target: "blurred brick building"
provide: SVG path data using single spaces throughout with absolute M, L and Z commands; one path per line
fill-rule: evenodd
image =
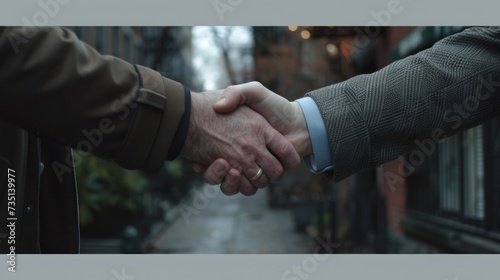
M 340 251 L 347 253 L 419 253 L 442 252 L 475 253 L 500 253 L 500 121 L 496 119 L 454 136 L 436 146 L 427 159 L 417 163 L 408 175 L 396 181 L 387 178 L 387 174 L 398 174 L 398 169 L 405 161 L 405 156 L 372 170 L 365 170 L 335 185 L 330 184 L 331 198 L 335 203 L 329 210 L 332 217 L 330 225 L 332 237 L 342 244 Z M 291 100 L 302 97 L 308 91 L 345 80 L 355 75 L 374 72 L 394 61 L 416 53 L 429 47 L 442 38 L 461 31 L 462 27 L 291 27 L 255 27 L 255 78 L 269 88 Z
M 150 243 L 163 223 L 168 220 L 175 205 L 186 197 L 196 178 L 182 160 L 167 163 L 159 173 L 152 175 L 138 174 L 133 171 L 125 170 L 110 161 L 97 161 L 95 157 L 89 155 L 77 167 L 77 178 L 79 182 L 80 214 L 82 243 L 81 248 L 82 253 L 138 253 L 146 251 Z M 192 68 L 191 27 L 70 27 L 78 37 L 104 55 L 113 55 L 131 63 L 142 65 L 155 69 L 163 75 L 193 88 L 199 87 L 195 80 L 194 73 Z M 105 188 L 99 189 L 94 182 L 104 182 Z

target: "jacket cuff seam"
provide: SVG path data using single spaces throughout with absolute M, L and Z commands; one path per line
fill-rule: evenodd
M 186 115 L 185 108 L 186 106 L 185 101 L 186 97 L 185 90 L 186 89 L 183 85 L 179 83 L 164 77 L 162 77 L 164 91 L 164 95 L 166 98 L 165 108 L 161 117 L 160 118 L 160 123 L 158 127 L 155 139 L 152 145 L 148 156 L 144 164 L 144 169 L 154 172 L 158 171 L 166 160 L 169 153 L 170 148 L 173 147 L 176 133 L 180 130 L 184 115 Z
M 139 87 L 134 94 L 132 102 L 133 106 L 132 118 L 130 122 L 130 126 L 123 142 L 116 155 L 115 159 L 121 165 L 126 168 L 133 169 L 142 168 L 146 163 L 158 133 L 161 123 L 162 116 L 166 106 L 166 98 L 162 95 L 157 93 L 153 90 L 144 87 L 143 80 L 143 75 L 138 66 L 134 65 L 136 71 L 138 76 Z M 151 75 L 158 74 L 159 78 L 163 78 L 156 72 L 151 73 Z
M 167 160 L 173 160 L 178 157 L 181 152 L 186 141 L 190 121 L 191 105 L 191 96 L 190 89 L 184 86 L 184 112 L 181 120 L 178 127 L 174 138 L 173 139 L 172 144 L 167 155 Z

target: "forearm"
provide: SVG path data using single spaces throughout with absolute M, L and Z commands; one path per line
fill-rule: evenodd
M 433 138 L 433 133 L 442 129 L 442 137 L 454 134 L 499 115 L 500 93 L 500 29 L 474 28 L 443 40 L 430 49 L 396 62 L 373 74 L 359 76 L 342 83 L 314 91 L 308 94 L 316 101 L 324 119 L 328 132 L 335 169 L 333 180 L 338 181 L 364 168 L 376 166 L 391 160 L 415 147 L 415 139 Z M 460 107 L 469 108 L 477 100 L 477 108 L 463 112 L 458 111 Z M 470 105 L 464 106 L 467 101 Z
M 28 130 L 90 152 L 105 158 L 112 158 L 126 168 L 139 168 L 153 171 L 159 169 L 167 154 L 168 150 L 184 112 L 184 89 L 181 85 L 165 78 L 155 71 L 142 67 L 138 67 L 114 57 L 101 55 L 89 46 L 78 40 L 74 34 L 66 29 L 54 28 L 36 28 L 37 32 L 30 38 L 21 32 L 21 28 L 0 28 L 0 56 L 2 60 L 0 67 L 0 82 L 3 87 L 0 105 L 0 117 Z M 28 39 L 17 46 L 17 54 L 11 40 L 23 36 Z

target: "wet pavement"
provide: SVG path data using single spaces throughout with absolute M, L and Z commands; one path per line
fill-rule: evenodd
M 255 196 L 247 197 L 240 195 L 229 197 L 222 194 L 218 187 L 206 185 L 195 191 L 190 199 L 181 204 L 178 218 L 161 233 L 154 245 L 153 253 L 213 253 L 217 254 L 230 253 L 257 253 L 296 254 L 313 252 L 314 246 L 312 241 L 306 234 L 295 231 L 291 210 L 287 209 L 269 209 L 267 201 L 267 190 L 260 190 Z

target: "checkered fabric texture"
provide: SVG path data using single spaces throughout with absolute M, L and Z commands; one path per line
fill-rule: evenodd
M 313 91 L 306 94 L 315 100 L 325 121 L 335 168 L 329 175 L 336 182 L 362 169 L 376 166 L 394 159 L 416 147 L 415 140 L 431 139 L 434 130 L 440 128 L 444 130 L 447 137 L 500 115 L 500 27 L 473 27 L 448 37 L 438 42 L 431 48 L 393 63 L 375 73 L 357 76 L 346 81 Z

